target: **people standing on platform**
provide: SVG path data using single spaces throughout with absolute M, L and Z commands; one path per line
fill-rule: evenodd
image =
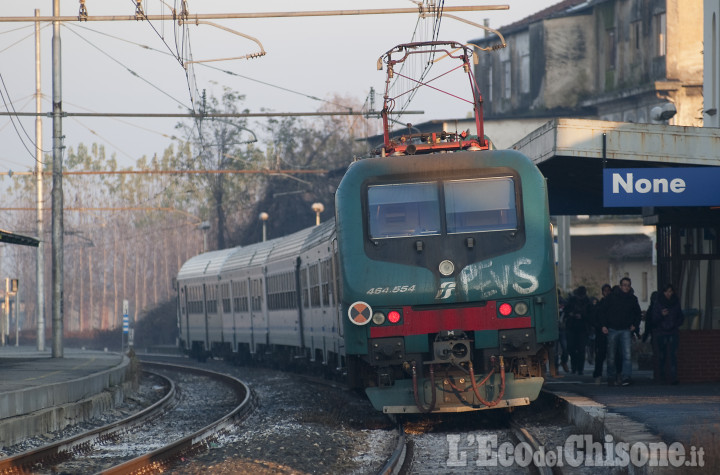
M 659 352 L 657 344 L 657 338 L 653 336 L 653 310 L 657 303 L 658 291 L 652 291 L 650 298 L 650 302 L 645 314 L 645 318 L 644 320 L 645 324 L 642 336 L 642 342 L 646 343 L 649 338 L 652 351 L 653 377 L 655 381 L 659 381 Z
M 565 373 L 569 373 L 568 360 L 567 337 L 565 321 L 565 308 L 567 301 L 562 295 L 562 291 L 559 289 L 557 290 L 558 296 L 558 339 L 556 348 L 555 363 L 556 369 L 561 365 Z
M 657 341 L 657 346 L 659 353 L 658 364 L 660 381 L 664 381 L 670 384 L 677 384 L 677 359 L 676 355 L 679 341 L 679 328 L 685 320 L 678 297 L 672 284 L 666 284 L 658 296 L 657 301 L 653 308 L 652 318 L 653 332 L 653 339 Z
M 602 330 L 604 320 L 602 314 L 606 311 L 607 299 L 612 290 L 611 286 L 606 283 L 601 287 L 602 296 L 595 310 L 594 321 L 593 323 L 595 335 L 595 362 L 593 374 L 596 383 L 600 383 L 603 372 L 603 366 L 605 362 L 607 353 L 607 336 Z
M 567 346 L 571 361 L 571 369 L 573 374 L 583 375 L 586 354 L 585 350 L 586 346 L 591 307 L 590 299 L 588 298 L 586 289 L 583 285 L 575 289 L 565 305 L 565 321 L 567 340 Z
M 630 277 L 623 277 L 620 282 L 619 290 L 615 290 L 609 295 L 606 310 L 602 315 L 602 331 L 608 337 L 607 354 L 608 385 L 613 386 L 619 385 L 626 386 L 632 384 L 632 371 L 631 348 L 632 333 L 639 327 L 641 316 L 641 311 L 638 300 L 633 291 Z M 616 363 L 616 351 L 619 347 L 622 361 L 622 370 L 620 375 L 617 374 Z
M 595 297 L 590 297 L 590 309 L 588 319 L 586 350 L 586 361 L 589 365 L 594 367 L 595 355 L 595 349 L 596 333 L 595 329 L 597 325 L 597 315 L 599 307 L 599 300 Z

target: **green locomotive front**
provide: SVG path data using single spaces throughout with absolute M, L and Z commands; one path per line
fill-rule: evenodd
M 515 151 L 486 150 L 363 159 L 352 164 L 336 192 L 337 235 L 342 281 L 342 307 L 345 350 L 350 382 L 364 388 L 374 407 L 387 413 L 450 412 L 528 405 L 540 393 L 548 346 L 557 339 L 557 301 L 551 227 L 549 221 L 546 185 L 543 176 L 527 157 Z

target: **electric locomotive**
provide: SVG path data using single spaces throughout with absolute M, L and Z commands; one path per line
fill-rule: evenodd
M 346 316 L 344 342 L 351 375 L 359 380 L 376 408 L 390 413 L 456 411 L 529 404 L 539 394 L 548 345 L 557 338 L 557 307 L 551 237 L 544 178 L 528 159 L 517 152 L 488 150 L 359 160 L 349 168 L 337 191 L 337 233 L 342 280 L 342 309 Z
M 201 255 L 188 261 L 179 273 L 181 345 L 197 354 L 241 354 L 254 359 L 272 359 L 294 364 L 299 360 L 320 363 L 342 374 L 351 386 L 364 389 L 375 409 L 389 413 L 457 412 L 527 405 L 539 395 L 550 346 L 557 338 L 557 300 L 551 228 L 545 179 L 528 158 L 513 150 L 492 150 L 482 131 L 482 97 L 472 89 L 477 135 L 466 132 L 410 133 L 391 139 L 387 122 L 393 103 L 386 87 L 383 111 L 384 139 L 375 156 L 352 163 L 336 191 L 336 220 L 264 243 Z M 400 45 L 382 57 L 391 78 L 395 66 L 413 54 L 440 50 L 461 61 L 474 85 L 468 62 L 473 51 L 458 43 L 429 42 Z
M 476 87 L 472 88 L 477 136 L 468 132 L 410 133 L 390 139 L 387 119 L 394 103 L 386 87 L 383 110 L 384 142 L 376 157 L 356 162 L 348 170 L 336 193 L 337 225 L 343 296 L 343 310 L 347 315 L 344 338 L 350 377 L 362 385 L 375 408 L 390 413 L 461 411 L 525 405 L 537 397 L 543 382 L 543 371 L 550 345 L 557 339 L 557 301 L 551 227 L 549 220 L 546 181 L 528 158 L 512 150 L 493 150 L 483 134 L 481 97 Z M 470 63 L 471 49 L 457 43 L 430 42 L 400 45 L 387 52 L 378 63 L 387 65 L 388 85 L 397 65 L 412 55 L 438 51 L 461 61 L 473 87 Z

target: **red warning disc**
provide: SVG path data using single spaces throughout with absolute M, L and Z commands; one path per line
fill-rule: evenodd
M 349 307 L 348 312 L 349 319 L 356 325 L 365 325 L 370 322 L 372 314 L 372 309 L 367 303 L 360 301 L 354 303 Z

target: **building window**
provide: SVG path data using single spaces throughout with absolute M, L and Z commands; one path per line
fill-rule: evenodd
M 487 70 L 488 72 L 488 77 L 486 95 L 487 101 L 492 102 L 493 77 L 493 75 L 492 66 L 490 65 Z
M 606 33 L 606 69 L 615 69 L 616 63 L 616 34 L 615 29 L 609 29 Z
M 503 91 L 503 98 L 508 99 L 512 98 L 511 97 L 511 62 L 506 60 L 503 64 L 503 85 L 502 83 Z
M 666 33 L 666 13 L 662 13 L 655 16 L 656 42 L 657 40 L 657 51 L 656 49 L 657 56 L 661 57 L 666 55 L 667 42 Z
M 636 21 L 633 23 L 634 41 L 634 45 L 636 50 L 640 50 L 641 25 L 641 21 Z
M 521 93 L 530 93 L 530 57 L 528 51 L 527 54 L 523 54 L 520 59 L 520 87 Z

